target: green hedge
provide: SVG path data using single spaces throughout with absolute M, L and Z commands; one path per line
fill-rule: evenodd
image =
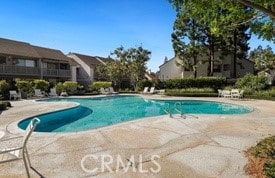
M 11 107 L 11 103 L 8 101 L 0 101 L 0 111 L 5 110 L 6 110 L 7 107 Z
M 247 74 L 241 78 L 238 79 L 235 85 L 236 85 L 237 89 L 238 88 L 244 89 L 246 94 L 252 94 L 253 92 L 262 90 L 267 88 L 268 87 L 267 82 L 267 77 L 266 77 L 262 75 L 257 75 Z
M 138 91 L 143 91 L 144 87 L 151 87 L 153 85 L 151 81 L 144 79 L 142 80 L 141 80 L 137 82 L 135 90 Z
M 187 88 L 185 89 L 169 89 L 165 91 L 165 94 L 169 96 L 185 96 L 202 97 L 213 97 L 217 96 L 217 94 L 213 88 Z
M 167 89 L 174 89 L 191 88 L 202 88 L 209 87 L 215 89 L 221 88 L 226 84 L 226 80 L 225 78 L 217 77 L 201 77 L 197 78 L 192 78 L 176 79 L 172 79 L 165 81 L 164 82 L 164 87 Z
M 48 91 L 49 87 L 50 87 L 50 83 L 49 82 L 45 80 L 42 80 L 38 79 L 40 80 L 35 80 L 33 81 L 34 85 L 35 90 L 36 89 L 40 89 L 42 91 Z
M 111 87 L 112 83 L 113 82 L 99 81 L 95 81 L 97 82 L 93 82 L 93 84 L 89 86 L 91 91 L 99 91 L 100 88 L 106 88 Z

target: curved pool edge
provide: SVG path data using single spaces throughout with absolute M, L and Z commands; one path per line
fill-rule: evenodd
M 250 99 L 246 100 L 242 99 L 233 99 L 229 98 L 211 97 L 187 97 L 173 96 L 169 96 L 169 97 L 164 95 L 160 95 L 156 97 L 156 95 L 145 95 L 139 94 L 137 95 L 142 97 L 142 98 L 154 100 L 189 100 L 204 101 L 215 102 L 227 104 L 232 104 L 245 107 L 250 109 L 251 111 L 252 112 L 244 113 L 238 113 L 241 114 L 247 114 L 251 113 L 255 111 L 255 107 L 242 103 L 235 103 L 238 101 L 240 102 L 253 101 L 253 98 L 252 100 Z M 222 114 L 225 115 L 233 115 L 231 114 Z M 136 94 L 135 96 L 137 96 Z M 214 113 L 213 115 L 215 115 Z
M 19 118 L 18 120 L 9 122 L 6 126 L 6 130 L 10 133 L 15 134 L 21 134 L 25 133 L 25 130 L 21 129 L 18 125 L 21 121 L 34 117 L 37 117 L 37 115 L 41 115 L 51 113 L 59 112 L 65 110 L 72 109 L 80 106 L 80 103 L 76 102 L 70 102 L 66 101 L 62 103 L 65 103 L 74 104 L 70 106 L 65 106 L 61 108 L 56 109 L 52 111 L 47 111 L 39 113 L 38 112 L 34 114 L 30 115 L 26 116 L 28 117 Z M 35 103 L 39 102 L 40 103 L 46 103 L 48 104 L 50 102 L 43 102 L 49 98 L 45 99 L 39 100 L 41 99 L 30 100 L 30 102 Z M 55 134 L 57 132 L 34 132 L 37 133 L 51 133 Z M 16 132 L 12 132 L 9 130 L 12 130 Z
M 140 96 L 147 99 L 171 100 L 181 100 L 185 99 L 189 100 L 195 100 L 210 101 L 226 103 L 241 105 L 246 107 L 252 109 L 252 111 L 248 113 L 236 114 L 239 115 L 244 115 L 253 113 L 255 110 L 254 106 L 249 105 L 242 103 L 236 103 L 236 100 L 230 100 L 226 99 L 226 100 L 220 98 L 216 98 L 200 97 L 201 98 L 193 97 L 166 97 L 150 95 L 128 94 L 121 94 L 124 96 Z M 54 112 L 60 111 L 76 107 L 81 104 L 75 102 L 71 102 L 65 101 L 68 103 L 73 103 L 78 104 L 73 106 L 58 109 L 58 110 L 40 113 L 32 114 L 22 118 L 18 118 L 16 121 L 12 121 L 7 124 L 6 126 L 6 130 L 14 134 L 20 133 L 24 133 L 25 130 L 22 129 L 18 127 L 18 123 L 24 119 L 35 116 L 40 114 L 44 114 Z M 133 122 L 137 122 L 145 118 L 140 118 L 135 120 L 118 123 L 97 128 L 85 130 L 66 132 L 36 132 L 36 133 L 44 135 L 46 134 L 55 135 L 57 134 L 60 135 L 64 134 L 65 135 L 75 134 L 85 132 L 90 132 L 88 131 L 103 129 L 117 126 L 123 124 L 131 123 Z M 101 95 L 99 96 L 90 96 L 80 97 L 76 96 L 71 98 L 88 98 L 105 97 Z M 168 115 L 160 115 L 162 116 L 144 117 L 149 119 L 152 118 L 156 119 L 157 118 L 165 117 Z M 45 100 L 38 100 L 40 101 L 32 100 L 29 102 L 37 102 L 41 103 Z M 208 117 L 217 116 L 217 114 L 207 114 Z M 222 114 L 225 116 L 229 116 L 232 114 Z M 246 101 L 251 102 L 251 99 Z M 47 103 L 49 102 L 44 102 Z
M 157 98 L 159 99 L 153 98 L 143 97 L 135 95 L 131 95 L 129 96 L 137 97 L 141 98 L 145 100 L 156 101 L 167 101 L 165 100 L 174 101 L 188 101 L 195 101 L 202 102 L 217 103 L 223 105 L 223 104 L 228 105 L 232 105 L 243 108 L 247 111 L 239 113 L 216 113 L 218 114 L 210 113 L 186 113 L 186 115 L 198 115 L 196 116 L 205 115 L 209 115 L 207 116 L 214 115 L 228 115 L 232 116 L 233 115 L 248 114 L 252 112 L 253 112 L 253 108 L 239 104 L 236 104 L 231 102 L 213 101 L 212 99 L 206 98 L 208 99 L 196 98 L 197 99 L 191 98 L 192 99 L 184 98 L 173 98 L 171 97 L 163 99 L 164 98 Z M 41 114 L 25 118 L 17 122 L 17 126 L 23 130 L 26 126 L 26 121 L 24 124 L 24 121 L 29 120 L 33 117 L 39 117 L 43 118 L 43 115 L 48 115 L 68 110 L 75 108 L 79 106 L 83 106 L 79 103 L 77 102 L 79 101 L 73 102 L 73 100 L 67 100 L 63 102 L 75 103 L 77 104 L 75 105 L 77 106 L 64 109 L 60 109 L 56 111 L 49 112 L 45 112 Z M 50 124 L 49 126 L 45 125 L 45 127 L 41 127 L 37 132 L 55 132 L 53 133 L 60 132 L 65 132 L 63 133 L 71 132 L 75 132 L 84 131 L 88 130 L 101 128 L 103 127 L 110 126 L 109 124 L 96 127 L 94 127 L 82 129 L 77 128 L 75 129 L 64 131 L 56 131 L 51 129 L 53 129 L 55 124 Z M 158 117 L 156 116 L 148 116 L 146 117 L 139 117 L 132 119 L 134 120 L 143 119 L 145 119 L 151 117 Z M 112 123 L 111 125 L 115 125 L 121 123 L 132 121 L 133 120 L 127 120 L 120 122 L 116 123 Z M 113 96 L 100 96 L 100 98 L 108 98 Z M 83 97 L 73 97 L 75 98 L 70 98 L 73 99 L 83 99 Z M 161 114 L 157 116 L 164 116 L 168 114 L 166 114 Z M 44 129 L 42 129 L 46 127 L 50 129 L 47 131 Z M 42 102 L 46 100 L 38 100 L 38 102 Z M 82 119 L 75 116 L 76 120 L 80 119 Z M 64 101 L 60 100 L 58 102 L 59 103 Z M 59 120 L 56 122 L 60 124 Z M 70 122 L 69 120 L 67 124 L 71 123 Z M 89 97 L 85 99 L 88 99 L 92 97 Z M 175 116 L 178 114 L 172 114 Z M 49 118 L 53 118 L 55 117 L 51 117 Z M 125 95 L 128 96 L 130 95 Z M 44 102 L 47 103 L 49 102 Z M 52 122 L 54 121 L 49 121 Z

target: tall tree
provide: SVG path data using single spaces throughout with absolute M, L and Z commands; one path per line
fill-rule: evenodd
M 188 14 L 188 10 L 187 10 L 182 13 L 178 13 L 177 18 L 175 22 L 173 27 L 174 31 L 172 34 L 172 41 L 175 54 L 180 60 L 180 62 L 176 61 L 178 65 L 180 65 L 186 69 L 193 71 L 193 75 L 196 79 L 197 75 L 197 66 L 199 62 L 199 57 L 202 53 L 199 52 L 202 51 L 202 45 L 205 38 L 201 28 L 196 22 L 194 19 L 189 18 Z M 188 41 L 190 42 L 186 44 L 184 41 Z
M 176 53 L 176 55 L 180 55 L 180 56 L 184 61 L 182 64 L 191 68 L 193 68 L 194 76 L 196 76 L 197 68 L 198 61 L 197 60 L 199 56 L 203 54 L 209 56 L 207 61 L 199 61 L 203 63 L 208 62 L 208 76 L 212 76 L 214 71 L 214 63 L 215 59 L 215 55 L 217 48 L 220 43 L 220 38 L 216 34 L 211 32 L 210 25 L 207 21 L 203 21 L 201 18 L 201 14 L 195 12 L 197 7 L 193 3 L 192 1 L 185 1 L 181 4 L 182 6 L 178 9 L 177 18 L 175 21 L 174 27 L 174 31 L 172 35 L 173 46 Z M 217 6 L 213 6 L 217 12 L 219 7 Z
M 135 88 L 137 82 L 145 78 L 145 73 L 147 68 L 145 64 L 149 61 L 151 53 L 150 51 L 145 49 L 141 46 L 134 48 L 125 49 L 123 46 L 117 48 L 110 54 L 110 58 L 114 59 L 114 61 L 110 62 L 105 65 L 103 64 L 97 68 L 97 71 L 103 79 L 109 80 L 119 87 L 121 87 L 122 82 L 125 81 L 129 81 Z
M 229 55 L 233 56 L 232 65 L 233 63 L 233 69 L 231 75 L 232 78 L 237 78 L 237 67 L 238 61 L 247 59 L 248 54 L 248 50 L 250 49 L 248 45 L 248 39 L 249 41 L 251 35 L 248 31 L 248 26 L 246 25 L 242 25 L 240 26 L 235 27 L 237 28 L 231 29 L 230 28 L 229 33 L 224 35 L 223 38 L 222 44 L 221 47 L 222 55 L 225 56 Z M 245 65 L 240 67 L 244 67 L 245 69 Z
M 135 88 L 138 81 L 144 79 L 145 77 L 145 73 L 147 69 L 146 64 L 150 59 L 151 52 L 150 51 L 145 49 L 141 46 L 140 46 L 136 48 L 131 48 L 128 50 L 130 55 L 130 60 L 129 58 L 130 64 L 130 79 Z
M 260 38 L 275 42 L 275 19 L 274 15 L 275 11 L 275 3 L 271 0 L 261 1 L 263 0 L 234 0 L 236 1 L 228 0 L 221 1 L 213 0 L 200 0 L 202 1 L 194 0 L 168 0 L 176 9 L 176 10 L 181 12 L 186 2 L 191 3 L 195 10 L 190 14 L 192 18 L 197 17 L 203 21 L 208 23 L 212 34 L 218 35 L 223 34 L 230 28 L 244 24 L 249 24 L 250 30 Z M 222 9 L 226 9 L 228 13 L 220 13 Z M 216 11 L 216 7 L 220 7 L 220 10 Z
M 257 47 L 257 48 L 250 52 L 250 57 L 255 63 L 255 69 L 258 71 L 266 69 L 275 69 L 275 53 L 273 53 L 272 48 L 269 46 L 268 45 L 266 49 L 263 49 L 261 45 Z

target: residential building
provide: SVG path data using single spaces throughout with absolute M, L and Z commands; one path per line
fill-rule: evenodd
M 76 81 L 80 84 L 83 85 L 85 89 L 88 89 L 89 85 L 91 85 L 92 82 L 98 79 L 98 76 L 96 72 L 96 67 L 100 65 L 101 64 L 106 64 L 106 62 L 110 62 L 111 60 L 111 59 L 95 56 L 90 56 L 82 54 L 74 53 L 69 53 L 67 56 L 72 59 L 77 63 L 79 64 L 79 68 L 77 68 L 77 77 Z
M 165 60 L 163 64 L 159 66 L 160 69 L 158 75 L 160 80 L 164 81 L 165 80 L 179 78 L 184 78 L 193 76 L 193 71 L 190 70 L 185 68 L 180 65 L 181 61 L 178 57 L 174 57 L 169 60 Z M 214 72 L 213 76 L 218 76 L 225 77 L 228 79 L 232 79 L 233 77 L 233 63 L 232 56 L 225 56 L 224 59 L 215 62 L 214 65 Z M 254 63 L 251 61 L 244 59 L 242 60 L 238 60 L 236 69 L 237 73 L 237 78 L 244 76 L 247 73 L 254 73 Z M 203 76 L 207 76 L 208 70 L 208 62 L 199 62 L 197 65 L 197 77 Z M 200 57 L 199 56 L 198 61 L 207 61 L 207 57 Z M 215 55 L 216 59 L 219 57 Z
M 275 83 L 275 69 L 271 69 L 267 68 L 263 70 L 258 72 L 258 75 L 263 75 L 267 77 L 267 83 L 270 85 L 274 85 Z
M 69 80 L 76 79 L 75 72 L 71 71 L 76 69 L 77 64 L 69 59 L 59 50 L 30 45 L 29 43 L 0 38 L 0 78 L 12 81 L 16 79 L 45 79 L 53 83 Z

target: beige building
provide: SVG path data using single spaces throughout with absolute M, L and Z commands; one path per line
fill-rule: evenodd
M 12 81 L 16 79 L 44 79 L 54 83 L 61 81 L 72 80 L 76 78 L 75 74 L 76 66 L 77 64 L 66 56 L 59 50 L 41 47 L 32 45 L 28 43 L 1 38 L 0 39 L 0 78 Z
M 91 56 L 75 53 L 70 53 L 66 56 L 72 59 L 77 63 L 79 64 L 79 66 L 76 73 L 77 75 L 76 81 L 87 89 L 92 82 L 96 80 L 97 80 L 98 76 L 96 72 L 96 67 L 101 64 L 105 64 L 110 61 L 110 59 L 96 56 Z
M 159 66 L 160 70 L 158 75 L 160 80 L 164 81 L 165 80 L 172 79 L 189 77 L 193 76 L 193 71 L 186 69 L 180 65 L 177 65 L 181 63 L 179 59 L 180 58 L 174 57 L 169 60 L 165 61 L 164 62 L 163 64 Z M 231 56 L 226 56 L 224 59 L 219 62 L 218 61 L 214 63 L 214 76 L 218 76 L 225 77 L 229 79 L 233 78 L 233 61 Z M 237 78 L 244 76 L 247 73 L 254 73 L 254 64 L 252 61 L 246 60 L 238 60 L 236 69 L 237 73 Z M 204 62 L 206 63 L 198 63 L 197 68 L 197 77 L 203 76 L 207 76 L 208 70 L 208 62 Z M 198 61 L 202 61 L 202 60 L 206 61 L 208 60 L 204 58 L 199 56 Z M 216 56 L 217 60 L 218 56 Z

